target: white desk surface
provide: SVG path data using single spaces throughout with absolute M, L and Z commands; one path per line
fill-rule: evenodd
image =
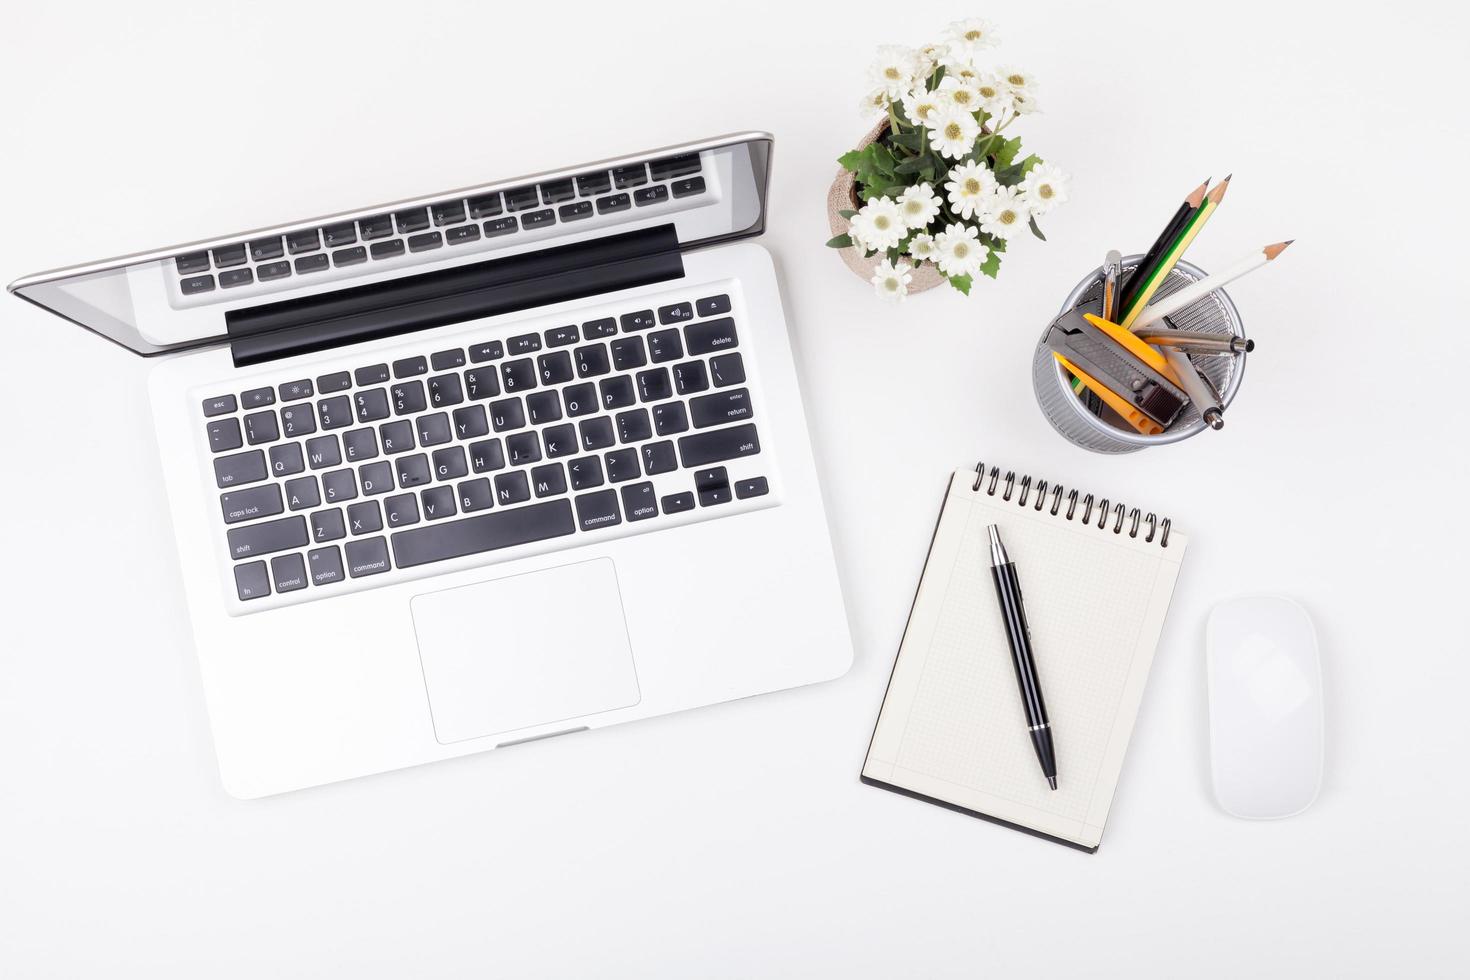
M 849 675 L 822 686 L 247 804 L 219 789 L 148 424 L 143 361 L 6 297 L 0 627 L 0 973 L 7 977 L 443 977 L 1442 976 L 1465 968 L 1467 850 L 1465 569 L 1466 333 L 1459 307 L 1465 190 L 1463 9 L 1405 3 L 1354 10 L 1277 4 L 990 5 L 1008 39 L 1000 55 L 1040 76 L 1046 114 L 1023 121 L 1025 144 L 1075 175 L 1074 201 L 1045 223 L 1051 242 L 1018 241 L 997 282 L 884 307 L 822 244 L 832 163 L 866 128 L 854 109 L 876 44 L 922 41 L 966 9 L 942 3 L 804 5 L 344 4 L 335 9 L 303 3 L 14 5 L 0 37 L 3 214 L 0 277 L 738 129 L 770 128 L 777 136 L 770 228 L 822 469 L 857 655 Z M 947 470 L 980 456 L 1172 514 L 1193 540 L 1101 852 L 1089 856 L 860 785 L 856 777 L 912 595 Z M 1028 359 L 1038 333 L 1072 283 L 1110 248 L 1142 250 L 1187 187 L 1234 171 L 1230 199 L 1189 257 L 1209 269 L 1279 237 L 1298 240 L 1281 261 L 1232 290 L 1259 347 L 1225 431 L 1127 458 L 1098 458 L 1062 443 L 1033 405 Z M 1207 784 L 1201 628 L 1213 601 L 1250 590 L 1294 595 L 1315 615 L 1324 653 L 1329 745 L 1324 792 L 1307 814 L 1279 823 L 1242 823 L 1215 808 Z

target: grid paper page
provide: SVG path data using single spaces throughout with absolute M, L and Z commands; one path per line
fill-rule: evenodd
M 1090 847 L 1098 843 L 1187 540 L 1171 533 L 1168 548 L 1107 529 L 1064 519 L 1032 506 L 971 490 L 974 473 L 961 469 L 954 477 L 864 769 L 865 776 Z M 1021 580 L 1039 675 L 1056 743 L 1059 789 L 1049 790 L 1032 747 L 990 571 L 986 525 L 996 523 Z

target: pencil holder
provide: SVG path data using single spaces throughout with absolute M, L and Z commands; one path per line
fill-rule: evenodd
M 1084 401 L 1072 390 L 1066 372 L 1045 343 L 1047 333 L 1044 329 L 1033 359 L 1033 386 L 1040 408 L 1052 426 L 1068 441 L 1087 450 L 1107 454 L 1129 453 L 1152 446 L 1180 442 L 1209 428 L 1193 405 L 1186 406 L 1168 430 L 1156 435 L 1141 434 L 1120 421 L 1121 428 L 1088 410 Z M 1223 290 L 1216 290 L 1168 319 L 1179 329 L 1245 337 L 1244 328 L 1234 304 Z M 1231 356 L 1199 358 L 1196 365 L 1221 395 L 1222 407 L 1228 408 L 1240 386 L 1247 354 L 1241 353 Z M 1104 271 L 1099 267 L 1078 283 L 1065 300 L 1061 315 L 1079 307 L 1094 312 L 1099 309 Z M 1181 260 L 1171 270 L 1155 296 L 1155 301 L 1205 276 L 1204 270 Z M 1130 255 L 1122 260 L 1125 274 L 1135 269 L 1142 255 Z

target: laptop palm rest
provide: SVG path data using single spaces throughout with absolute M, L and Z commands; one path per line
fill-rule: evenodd
M 417 596 L 410 603 L 436 738 L 446 744 L 525 729 L 635 705 L 641 700 L 614 564 L 608 557 Z

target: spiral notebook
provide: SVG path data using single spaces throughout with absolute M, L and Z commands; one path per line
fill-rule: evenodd
M 953 474 L 861 774 L 864 782 L 1092 852 L 1098 847 L 1188 540 L 1168 520 L 1083 491 L 984 465 Z M 1024 591 L 1034 654 L 1055 740 L 1059 789 L 1049 790 L 1032 747 L 990 570 L 987 526 L 998 524 Z

